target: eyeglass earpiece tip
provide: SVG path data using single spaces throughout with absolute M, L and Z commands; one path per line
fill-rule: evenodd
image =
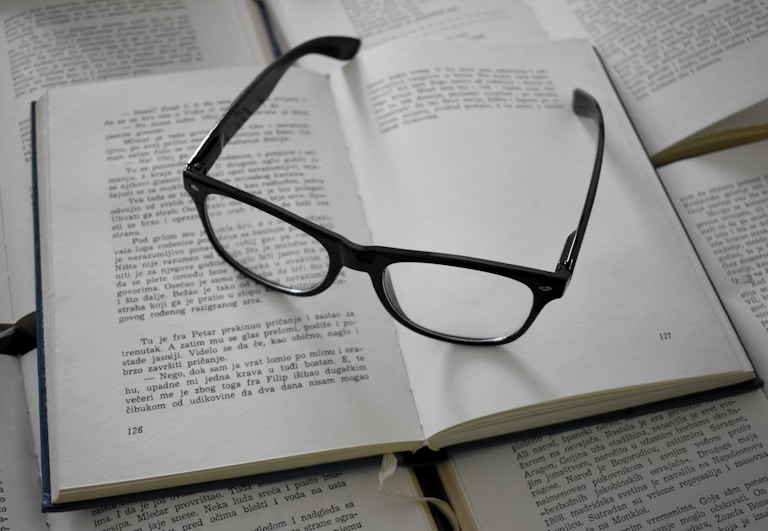
M 589 93 L 579 88 L 575 88 L 573 92 L 573 110 L 577 115 L 584 116 L 594 116 L 598 111 L 598 103 Z
M 362 43 L 360 39 L 352 37 L 342 37 L 343 41 L 343 46 L 339 55 L 339 59 L 345 60 L 353 58 L 356 55 L 360 48 Z

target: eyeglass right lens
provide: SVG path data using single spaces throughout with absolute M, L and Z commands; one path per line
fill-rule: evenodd
M 298 292 L 308 291 L 321 284 L 328 274 L 330 259 L 325 247 L 309 234 L 278 218 L 242 202 L 222 195 L 210 194 L 206 200 L 206 210 L 213 234 L 225 252 L 235 261 L 269 284 Z
M 416 262 L 399 262 L 386 267 L 384 283 L 389 300 L 406 319 L 435 333 L 472 340 L 486 340 L 506 337 L 520 330 L 527 320 L 533 307 L 533 294 L 528 286 L 513 279 L 481 271 L 437 264 Z

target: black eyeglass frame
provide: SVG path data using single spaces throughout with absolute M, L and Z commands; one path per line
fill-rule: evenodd
M 586 199 L 576 230 L 569 234 L 554 272 L 478 258 L 442 253 L 357 244 L 334 232 L 266 200 L 206 175 L 229 141 L 270 95 L 282 76 L 295 61 L 307 54 L 319 54 L 340 60 L 352 59 L 359 49 L 360 41 L 354 38 L 333 36 L 310 40 L 286 52 L 261 72 L 235 100 L 210 131 L 188 162 L 183 172 L 184 187 L 193 199 L 209 240 L 220 256 L 243 275 L 278 292 L 299 296 L 316 295 L 331 286 L 343 267 L 367 273 L 378 297 L 391 316 L 407 328 L 428 337 L 457 344 L 490 346 L 508 343 L 522 336 L 549 302 L 562 297 L 572 277 L 596 195 L 604 151 L 604 122 L 600 106 L 590 94 L 578 88 L 574 90 L 572 108 L 575 114 L 593 119 L 598 126 L 597 149 Z M 401 262 L 420 262 L 474 270 L 506 277 L 524 284 L 533 292 L 533 302 L 529 316 L 518 330 L 508 335 L 494 338 L 475 338 L 451 335 L 431 330 L 411 321 L 400 307 L 392 289 L 386 289 L 389 284 L 386 267 Z M 214 233 L 205 206 L 209 194 L 218 194 L 244 203 L 278 218 L 315 238 L 326 250 L 330 260 L 328 272 L 322 282 L 310 289 L 300 290 L 284 287 L 259 276 L 241 264 L 224 250 Z

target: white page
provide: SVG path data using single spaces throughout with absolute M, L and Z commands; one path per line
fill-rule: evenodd
M 69 487 L 174 474 L 206 468 L 220 468 L 217 474 L 234 475 L 227 467 L 250 462 L 271 460 L 348 448 L 352 449 L 335 459 L 378 453 L 369 446 L 394 442 L 411 449 L 422 436 L 392 326 L 364 275 L 352 275 L 322 294 L 307 298 L 268 292 L 235 273 L 212 250 L 191 199 L 182 188 L 181 167 L 226 105 L 253 77 L 251 68 L 218 71 L 216 76 L 198 73 L 49 92 L 48 129 L 42 132 L 49 145 L 43 167 L 52 176 L 43 195 L 44 257 L 45 270 L 44 293 L 46 367 L 54 484 Z M 274 165 L 300 152 L 317 159 L 303 175 L 328 202 L 309 211 L 358 240 L 368 237 L 324 75 L 292 70 L 252 124 L 267 129 L 265 141 L 232 142 L 227 151 L 237 154 L 251 153 Z M 244 176 L 226 172 L 223 158 L 212 173 L 247 190 L 279 171 Z M 92 105 L 77 139 L 67 134 L 84 100 Z M 114 159 L 120 150 L 139 150 L 130 160 L 107 161 L 107 150 Z M 264 187 L 261 192 L 284 205 L 279 187 Z M 170 142 L 170 151 L 152 147 Z M 281 127 L 298 133 L 275 134 Z M 87 323 L 89 333 L 83 335 L 80 323 Z M 161 83 L 163 91 L 150 90 Z
M 0 34 L 0 112 L 5 124 L 0 134 L 0 158 L 3 162 L 0 186 L 3 208 L 6 249 L 12 294 L 12 315 L 15 320 L 35 309 L 34 284 L 31 183 L 29 157 L 29 119 L 31 102 L 40 97 L 46 87 L 108 79 L 174 71 L 263 63 L 266 55 L 252 34 L 242 31 L 241 23 L 250 20 L 242 0 L 228 0 L 214 3 L 203 0 L 183 0 L 159 4 L 141 4 L 126 9 L 126 4 L 107 0 L 94 7 L 84 0 L 4 0 L 0 18 L 3 29 Z
M 36 457 L 39 453 L 39 420 L 37 402 L 36 356 L 31 354 L 20 358 L 27 398 L 26 403 L 19 399 L 20 373 L 18 359 L 0 355 L 0 392 L 4 393 L 0 406 L 0 420 L 4 426 L 0 433 L 0 485 L 4 499 L 0 506 L 5 509 L 1 516 L 9 519 L 0 522 L 12 530 L 44 531 L 79 531 L 83 529 L 117 525 L 132 526 L 138 524 L 155 529 L 165 529 L 171 524 L 186 525 L 203 523 L 205 529 L 220 531 L 241 531 L 243 526 L 303 524 L 325 524 L 329 520 L 341 525 L 377 528 L 386 525 L 398 529 L 434 529 L 425 504 L 407 499 L 419 495 L 417 481 L 411 470 L 401 467 L 385 483 L 386 490 L 406 497 L 401 499 L 378 490 L 378 463 L 376 459 L 360 465 L 326 469 L 316 474 L 293 473 L 260 477 L 256 481 L 234 483 L 227 487 L 206 491 L 173 494 L 129 503 L 109 504 L 103 508 L 68 511 L 43 515 L 40 510 L 40 483 Z M 28 417 L 26 404 L 32 404 Z M 29 431 L 30 420 L 32 427 L 32 438 Z
M 617 5 L 611 1 L 557 0 L 553 2 L 528 2 L 552 38 L 571 37 L 579 33 L 577 20 L 599 51 L 610 72 L 620 96 L 648 152 L 652 155 L 740 111 L 765 100 L 768 80 L 765 57 L 768 50 L 768 35 L 760 22 L 768 13 L 768 7 L 761 3 L 747 3 L 736 0 L 721 0 L 680 4 L 657 0 Z
M 350 63 L 332 80 L 375 244 L 470 255 L 553 271 L 567 235 L 575 229 L 589 181 L 596 143 L 593 125 L 575 116 L 569 108 L 572 89 L 578 86 L 593 94 L 602 106 L 607 124 L 605 159 L 592 217 L 570 287 L 562 299 L 549 304 L 524 336 L 505 347 L 473 350 L 429 339 L 409 331 L 401 331 L 400 339 L 425 432 L 430 436 L 456 423 L 561 398 L 607 390 L 748 367 L 734 334 L 723 325 L 723 315 L 706 283 L 657 179 L 590 47 L 584 42 L 575 41 L 527 47 L 466 43 L 423 42 L 416 48 L 405 42 L 368 51 L 362 63 Z M 418 69 L 434 73 L 435 64 L 444 68 L 535 68 L 546 70 L 561 106 L 555 110 L 488 109 L 475 112 L 437 111 L 420 121 L 382 133 L 370 107 L 353 93 L 391 76 Z M 416 96 L 402 88 L 402 116 Z M 530 420 L 539 424 L 556 421 L 543 415 Z M 437 93 L 443 97 L 457 88 L 443 86 Z
M 681 161 L 662 167 L 658 171 L 672 201 L 734 324 L 759 375 L 768 374 L 768 314 L 765 307 L 768 294 L 765 254 L 768 245 L 764 234 L 768 226 L 765 216 L 766 202 L 768 196 L 768 142 L 764 141 Z

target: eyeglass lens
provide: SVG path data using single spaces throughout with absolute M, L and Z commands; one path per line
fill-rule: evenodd
M 214 236 L 226 253 L 234 260 L 257 277 L 271 284 L 297 292 L 308 291 L 322 283 L 328 274 L 330 259 L 325 247 L 313 237 L 278 218 L 242 202 L 219 194 L 209 194 L 206 200 L 206 212 Z
M 508 336 L 520 330 L 530 314 L 533 306 L 533 294 L 528 286 L 508 277 L 471 269 L 424 262 L 398 262 L 387 267 L 385 271 L 385 289 L 392 305 L 407 319 L 421 327 L 438 334 L 480 340 L 493 339 Z

